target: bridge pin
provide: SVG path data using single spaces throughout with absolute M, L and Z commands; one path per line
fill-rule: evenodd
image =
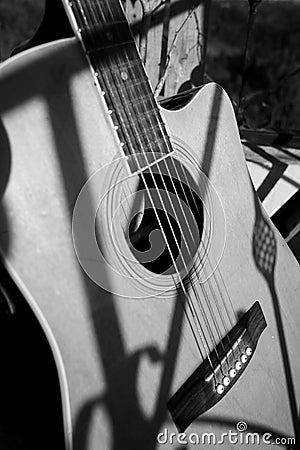
M 228 376 L 224 376 L 222 381 L 224 386 L 228 386 L 230 383 L 230 378 Z
M 219 394 L 221 395 L 224 391 L 225 388 L 224 387 L 222 384 L 218 384 L 216 389 L 218 394 Z
M 229 374 L 231 378 L 234 378 L 236 375 L 236 371 L 233 367 L 231 370 L 230 368 Z
M 240 361 L 236 361 L 235 366 L 235 368 L 238 372 L 242 367 L 242 363 Z
M 247 356 L 251 356 L 252 355 L 252 351 L 251 347 L 247 347 L 245 351 L 245 352 Z
M 241 359 L 241 361 L 243 364 L 247 362 L 248 358 L 246 355 L 247 354 L 242 354 Z

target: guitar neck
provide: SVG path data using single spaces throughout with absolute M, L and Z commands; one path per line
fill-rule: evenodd
M 137 49 L 122 6 L 118 0 L 74 0 L 70 2 L 63 0 L 64 5 L 75 33 L 81 43 L 87 58 L 100 95 L 103 95 L 112 121 L 112 125 L 116 131 L 123 153 L 127 156 L 148 152 L 160 154 L 172 153 L 172 148 L 146 73 Z M 142 163 L 142 168 L 146 166 L 148 161 Z

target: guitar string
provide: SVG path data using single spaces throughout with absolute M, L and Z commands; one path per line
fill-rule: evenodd
M 215 328 L 217 331 L 218 337 L 222 347 L 225 352 L 225 347 L 221 330 L 216 318 L 211 301 L 211 297 L 208 293 L 203 284 L 198 281 L 198 284 L 203 294 L 205 302 L 213 321 Z M 219 315 L 221 322 L 225 331 L 225 339 L 227 338 L 228 344 L 230 341 L 228 334 L 229 330 L 218 303 L 217 298 L 214 291 L 211 287 L 209 279 L 208 280 L 209 284 L 211 293 Z M 187 179 L 186 171 L 181 166 L 181 172 L 185 178 L 185 184 L 188 188 L 191 196 L 194 202 L 193 202 L 196 207 L 198 214 L 200 213 L 196 202 L 194 196 L 194 191 L 192 191 L 190 184 Z M 194 283 L 192 279 L 192 274 L 193 272 L 197 274 L 196 264 L 197 260 L 200 262 L 200 253 L 198 252 L 193 265 L 190 273 L 187 277 L 190 283 L 194 288 Z M 189 206 L 190 210 L 192 210 L 189 198 L 186 194 L 185 190 L 183 190 L 185 201 Z M 208 254 L 207 248 L 204 246 L 204 251 L 207 257 L 207 262 L 210 266 L 212 268 Z M 195 296 L 198 302 L 198 307 L 202 309 L 202 302 L 200 301 L 199 296 Z M 173 165 L 176 169 L 177 178 L 182 180 L 182 178 L 179 174 L 176 167 L 175 162 Z M 194 243 L 196 246 L 194 235 L 190 233 Z M 226 351 L 226 360 L 229 368 L 229 364 Z M 166 165 L 168 161 L 163 161 L 162 164 Z M 222 299 L 224 297 L 221 295 Z
M 86 52 L 85 46 L 83 41 L 82 40 L 78 28 L 77 30 L 78 24 L 78 23 L 74 14 L 74 11 L 71 9 L 69 10 L 66 8 L 69 13 L 71 23 L 74 27 L 74 31 L 82 45 L 84 51 Z M 190 325 L 190 329 L 193 334 L 196 343 L 199 350 L 201 356 L 203 355 L 201 349 L 199 345 L 199 341 L 197 339 L 193 328 L 190 320 L 191 320 L 185 308 L 184 307 L 184 311 L 187 317 L 188 322 Z M 213 374 L 214 380 L 217 385 L 217 383 L 216 378 L 214 372 Z M 210 363 L 211 367 L 213 367 L 212 366 L 209 355 L 208 354 L 208 359 Z M 69 4 L 68 6 L 74 6 Z M 90 64 L 92 68 L 91 60 Z M 205 350 L 206 354 L 207 354 L 206 348 Z M 166 244 L 167 246 L 167 241 Z M 193 310 L 192 313 L 193 315 Z
M 199 332 L 199 325 L 197 328 L 199 334 L 205 349 L 205 353 L 206 353 L 209 360 L 210 360 L 209 354 L 207 352 L 206 346 L 207 347 L 209 351 L 209 346 L 205 340 L 206 335 L 203 332 L 201 324 L 199 324 L 202 332 Z M 182 283 L 181 282 L 181 278 L 177 268 L 177 266 L 173 258 L 173 264 L 177 272 L 181 285 L 184 293 L 185 289 Z M 168 247 L 169 247 L 163 228 L 158 217 L 157 218 L 157 219 L 160 225 L 161 230 L 164 235 L 164 239 L 167 246 Z M 191 309 L 192 315 L 194 318 L 194 322 L 195 320 L 195 314 L 192 308 Z M 172 255 L 170 248 L 168 248 L 168 250 L 171 257 Z M 152 201 L 152 206 L 155 212 L 155 207 L 153 202 Z M 151 196 L 149 192 L 148 193 L 149 197 L 151 202 Z M 147 188 L 147 185 L 144 179 L 144 183 Z M 188 296 L 186 292 L 185 293 L 187 298 L 189 297 Z M 192 326 L 191 329 L 193 330 Z M 143 178 L 143 173 L 142 176 Z M 188 304 L 190 303 L 189 301 Z M 200 354 L 202 353 L 201 351 Z
M 214 261 L 214 264 L 211 264 L 211 260 L 214 255 L 212 253 L 212 258 L 208 258 L 207 248 L 204 245 L 204 251 L 207 257 L 207 261 L 212 271 L 215 265 L 215 270 L 219 272 L 223 285 L 226 290 L 226 294 L 231 304 L 231 308 L 233 312 L 236 320 L 237 316 L 235 311 L 230 297 L 220 270 L 217 261 Z M 225 311 L 232 328 L 234 324 L 227 307 L 227 303 L 224 300 L 223 294 L 222 294 L 220 286 L 216 277 L 214 277 L 219 293 L 219 295 L 223 302 Z M 190 192 L 190 198 L 192 199 L 194 206 L 197 210 L 199 215 L 199 208 L 197 203 L 195 199 L 194 193 L 189 184 L 185 171 L 183 171 L 183 177 L 185 178 L 185 182 Z M 191 209 L 191 207 L 189 198 L 185 196 L 186 201 L 189 205 Z M 214 297 L 217 298 L 213 289 L 209 289 Z M 216 299 L 215 303 L 218 308 L 221 306 L 219 304 Z M 208 277 L 207 281 L 210 285 L 210 277 Z M 224 319 L 220 312 L 220 317 Z M 196 272 L 196 267 L 194 267 L 194 271 Z M 199 257 L 200 259 L 200 254 Z
M 166 159 L 164 162 L 163 160 L 163 164 L 165 164 L 166 166 L 167 162 Z M 190 187 L 189 184 L 190 183 L 186 183 L 188 187 Z M 177 174 L 178 175 L 177 169 L 176 166 L 175 167 Z M 185 192 L 186 191 L 183 191 L 185 196 L 186 198 Z M 140 66 L 138 66 L 138 71 L 140 68 Z M 138 97 L 141 98 L 141 95 Z M 178 178 L 179 179 L 180 179 L 179 175 Z M 190 233 L 192 236 L 192 237 L 194 236 Z M 223 322 L 225 321 L 223 320 L 222 320 Z M 224 327 L 225 329 L 227 328 L 225 327 Z M 172 178 L 171 179 L 172 181 Z
M 211 260 L 208 256 L 207 249 L 204 245 L 204 251 L 207 257 L 207 261 L 211 270 L 215 264 L 216 269 L 219 273 L 225 292 L 236 320 L 238 322 L 238 317 L 234 309 L 231 298 L 229 294 L 220 269 L 216 260 L 214 265 L 211 264 Z M 219 293 L 219 297 L 222 299 L 225 311 L 232 328 L 234 325 L 233 321 L 228 310 L 227 304 L 224 299 L 219 282 L 218 281 L 217 277 L 212 277 L 216 284 Z M 199 208 L 197 203 L 195 199 L 194 193 L 191 188 L 186 175 L 185 171 L 183 171 L 183 175 L 185 179 L 185 183 L 190 191 L 190 198 L 192 198 L 193 204 L 196 209 L 199 214 Z M 207 281 L 210 286 L 210 291 L 214 298 L 215 303 L 219 312 L 219 315 L 222 321 L 224 320 L 223 316 L 220 311 L 220 306 L 216 295 L 214 290 L 211 286 L 211 277 L 208 277 Z M 190 200 L 185 195 L 186 202 L 189 203 L 191 209 Z M 194 265 L 193 269 L 196 273 L 197 269 Z M 224 328 L 226 327 L 226 324 L 223 324 Z M 228 341 L 229 343 L 229 337 L 227 334 Z M 213 260 L 214 255 L 212 255 Z
M 217 304 L 217 306 L 218 306 L 218 305 Z M 219 311 L 220 311 L 220 310 L 219 309 Z
M 223 336 L 220 332 L 220 328 L 217 322 L 216 321 L 212 307 L 208 298 L 208 294 L 204 288 L 204 293 L 207 305 L 209 310 L 216 329 L 219 336 L 219 337 L 220 342 Z M 222 312 L 216 298 L 216 296 L 212 288 L 211 288 L 215 301 L 217 308 L 217 310 L 221 319 L 222 324 L 224 328 L 224 329 L 228 331 L 228 328 L 223 317 Z M 161 162 L 163 163 L 161 164 L 167 164 L 169 160 L 165 160 Z M 200 303 L 200 307 L 202 310 L 203 314 L 203 310 L 202 303 Z M 195 293 L 197 294 L 197 290 L 196 292 L 193 284 L 192 286 L 193 288 Z M 174 183 L 172 183 L 174 188 L 175 191 L 176 189 Z M 189 228 L 189 230 L 191 235 L 193 236 L 190 230 Z M 195 244 L 195 239 L 193 237 L 193 239 Z M 186 198 L 185 190 L 184 194 Z M 207 320 L 207 318 L 205 315 L 205 319 Z M 178 175 L 177 168 L 176 170 L 176 171 Z M 189 186 L 189 183 L 186 184 Z M 179 179 L 179 175 L 177 178 Z M 190 203 L 188 202 L 186 201 L 186 203 Z M 198 298 L 198 302 L 199 304 L 199 300 Z M 141 97 L 140 95 L 139 98 Z M 223 347 L 223 342 L 222 345 Z
M 201 356 L 202 354 L 201 349 L 199 347 L 198 341 L 196 337 L 195 336 L 196 335 L 194 335 L 195 339 L 197 344 L 198 344 L 198 347 L 200 351 Z M 167 247 L 168 247 L 168 243 L 167 242 L 166 237 L 164 237 Z M 191 329 L 193 333 L 194 334 L 194 333 L 192 325 L 190 324 L 191 328 Z M 169 252 L 171 256 L 171 251 L 169 248 Z M 195 316 L 193 312 L 192 310 L 192 314 L 195 318 Z M 189 323 L 190 323 L 190 319 L 188 316 L 188 319 Z M 205 345 L 206 344 L 203 344 L 205 349 L 206 351 Z M 151 201 L 151 197 L 150 195 L 150 199 Z M 153 203 L 153 207 L 154 209 L 154 205 Z M 175 266 L 176 268 L 176 263 Z M 174 262 L 173 263 L 174 265 Z M 180 277 L 179 278 L 180 280 Z M 206 352 L 207 354 L 207 351 Z
M 214 338 L 213 333 L 210 333 L 211 338 L 213 339 Z M 163 206 L 163 202 L 161 198 L 160 197 L 160 201 Z M 169 224 L 172 231 L 172 227 L 170 223 Z M 144 180 L 145 184 L 146 187 L 147 185 L 147 184 Z M 202 335 L 203 333 L 203 328 L 202 330 Z M 185 264 L 184 258 L 183 261 Z M 195 316 L 194 312 L 193 315 Z M 173 264 L 174 266 L 174 261 Z M 109 66 L 108 65 L 108 67 L 109 67 Z M 136 133 L 135 132 L 135 134 L 136 134 Z M 155 182 L 155 184 L 156 184 L 156 183 Z M 161 226 L 161 225 L 160 224 L 160 226 Z M 170 253 L 170 250 L 169 251 Z M 178 270 L 177 271 L 178 273 Z M 179 275 L 179 277 L 180 277 L 180 276 Z M 196 315 L 196 317 L 197 317 L 197 316 Z M 200 323 L 200 325 L 201 325 L 201 324 Z M 202 327 L 201 326 L 201 328 L 202 328 Z
M 221 340 L 222 336 L 219 330 L 218 329 L 218 323 L 216 326 L 216 321 L 214 317 L 214 315 L 212 311 L 212 308 L 210 306 L 210 302 L 208 301 L 206 292 L 204 292 L 206 300 L 207 305 L 208 304 L 213 320 L 214 323 L 219 335 L 219 339 Z M 224 327 L 224 322 L 223 318 L 221 318 L 222 320 L 222 321 Z M 212 337 L 212 333 L 210 330 L 210 334 Z M 218 309 L 219 313 L 220 315 L 220 309 Z M 207 322 L 207 317 L 206 320 Z M 165 162 L 166 164 L 166 161 Z M 215 298 L 215 295 L 214 296 Z M 202 304 L 201 305 L 202 307 Z
M 184 183 L 187 187 L 189 191 L 190 196 L 187 196 L 184 189 L 183 192 L 185 199 L 186 205 L 187 203 L 191 211 L 192 207 L 190 202 L 190 198 L 193 200 L 194 207 L 197 209 L 197 213 L 200 214 L 199 207 L 195 199 L 195 193 L 190 184 L 187 177 L 185 170 L 181 166 L 181 172 L 182 176 L 179 176 L 175 163 L 173 163 L 174 168 L 175 167 L 177 178 L 181 180 L 184 176 Z M 219 307 L 219 305 L 217 301 L 217 297 L 213 289 L 210 289 L 214 299 L 214 303 L 216 304 L 220 318 L 222 322 L 224 328 L 227 334 L 229 330 L 227 326 L 222 312 Z M 200 281 L 198 279 L 200 286 L 201 290 L 202 290 L 206 300 L 206 302 L 209 308 L 211 307 L 206 290 Z M 211 264 L 211 260 L 209 256 L 207 248 L 203 246 L 205 254 L 207 258 L 207 262 L 211 270 L 213 270 L 213 265 Z M 194 263 L 192 270 L 197 274 L 197 269 Z M 193 234 L 191 233 L 191 237 L 195 245 L 196 245 L 195 239 Z M 200 253 L 198 252 L 196 259 L 200 262 Z M 225 304 L 222 293 L 220 291 L 220 296 Z M 163 161 L 162 164 L 167 164 L 167 161 Z M 210 315 L 214 318 L 213 313 Z M 203 232 L 206 232 L 205 227 Z M 190 278 L 192 283 L 191 276 Z M 209 281 L 209 277 L 207 281 Z
M 232 320 L 228 311 L 227 305 L 224 299 L 219 285 L 216 278 L 217 286 L 218 284 L 219 295 L 221 296 L 227 316 L 232 326 L 233 324 Z M 196 207 L 199 213 L 198 206 L 195 201 L 194 196 L 191 190 L 190 184 L 187 180 L 185 172 L 183 171 L 186 180 L 185 183 L 189 190 L 194 204 Z M 227 327 L 224 322 L 224 318 L 221 311 L 220 310 L 218 303 L 217 303 L 219 314 L 223 323 L 224 328 L 226 329 Z M 183 191 L 185 198 L 186 203 L 188 203 L 190 207 L 191 206 L 189 200 L 186 195 L 185 190 L 183 190 Z M 181 178 L 178 173 L 177 168 L 175 164 L 173 164 L 174 167 L 176 171 L 177 177 L 177 178 L 181 180 Z M 161 162 L 166 166 L 167 170 L 168 170 L 167 164 L 168 162 L 169 161 L 165 160 Z M 236 318 L 237 319 L 235 311 L 231 302 L 231 308 Z M 213 296 L 216 297 L 215 293 L 212 289 Z M 190 233 L 192 238 L 194 239 L 194 237 L 192 233 Z M 231 300 L 229 296 L 227 292 L 227 297 Z M 208 261 L 210 264 L 210 261 L 208 257 Z M 170 176 L 171 180 L 173 179 Z M 140 69 L 140 67 L 137 68 Z
M 220 341 L 222 337 L 218 324 L 216 324 L 216 320 L 212 311 L 212 308 L 209 301 L 208 302 L 207 294 L 204 289 L 204 293 L 206 300 L 206 302 L 210 311 L 214 324 L 215 322 L 215 327 L 219 336 Z M 221 317 L 221 321 L 224 328 L 228 333 L 228 328 L 223 317 L 222 312 L 220 309 L 218 303 L 217 306 L 218 312 Z M 162 161 L 162 162 L 166 167 L 169 174 L 170 175 L 167 164 L 169 162 L 166 160 Z M 181 180 L 181 178 L 178 173 L 176 166 L 174 166 L 177 174 L 177 178 Z M 192 237 L 195 244 L 195 240 L 193 234 L 188 226 L 190 234 Z M 186 198 L 186 203 L 188 203 L 185 191 L 183 190 L 185 198 Z M 175 191 L 176 189 L 172 180 L 172 182 L 173 186 Z M 214 297 L 216 300 L 216 296 L 214 292 Z M 189 183 L 185 183 L 188 185 L 189 187 Z M 170 176 L 171 180 L 173 179 Z M 185 213 L 182 210 L 183 214 Z M 140 99 L 141 95 L 139 95 Z
M 212 340 L 213 343 L 214 341 L 215 347 L 217 343 L 216 343 L 214 335 L 211 329 L 210 329 L 208 321 L 207 316 L 203 314 L 204 315 L 207 326 L 208 329 Z M 175 213 L 173 205 L 174 204 L 170 202 L 174 213 Z M 193 284 L 192 288 L 193 288 L 196 295 L 197 295 L 197 291 L 195 291 L 195 288 Z M 222 336 L 219 330 L 216 331 L 219 331 L 219 337 L 221 340 Z M 189 250 L 188 246 L 185 240 L 185 245 L 186 245 L 188 252 Z M 200 302 L 200 305 L 202 309 L 204 312 L 202 304 Z M 214 317 L 213 316 L 213 320 L 216 325 L 216 321 Z M 164 182 L 165 191 L 166 189 L 167 191 L 165 184 Z M 185 261 L 183 257 L 183 261 L 185 265 Z M 119 63 L 117 63 L 117 66 L 119 66 Z M 184 238 L 185 238 L 184 234 L 182 233 Z M 216 328 L 218 328 L 217 324 L 216 326 L 215 324 Z M 186 264 L 185 267 L 187 270 Z M 174 189 L 175 187 L 173 183 Z M 171 224 L 169 224 L 170 226 L 171 228 Z M 162 200 L 161 203 L 163 203 Z M 127 22 L 126 23 L 127 25 Z M 176 192 L 176 189 L 175 190 Z

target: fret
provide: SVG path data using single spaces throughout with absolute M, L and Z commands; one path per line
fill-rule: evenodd
M 128 111 L 124 109 L 114 120 L 119 124 L 118 126 L 117 133 L 121 142 L 126 142 L 128 147 L 132 153 L 151 152 L 159 152 L 166 153 L 166 145 L 168 148 L 168 143 L 163 132 L 164 126 L 164 122 L 157 122 L 156 115 L 153 114 L 152 116 L 148 114 L 137 117 L 136 114 L 128 114 Z M 169 152 L 173 151 L 170 145 Z
M 166 154 L 165 149 L 165 143 L 164 139 L 161 137 L 154 141 L 156 142 L 152 141 L 147 143 L 147 145 L 143 145 L 143 149 L 139 143 L 127 143 L 123 146 L 123 150 L 126 156 L 130 156 L 136 154 L 147 154 L 147 153 L 151 154 L 151 158 L 150 155 L 146 155 L 146 162 L 151 159 L 152 155 L 152 154 L 156 154 L 158 159 L 161 155 L 162 155 Z M 167 153 L 170 153 L 174 150 L 172 149 L 170 150 L 172 151 Z
M 144 124 L 142 126 L 142 120 L 135 119 L 136 120 L 130 120 L 123 116 L 122 119 L 123 119 L 121 125 L 120 129 L 123 130 L 123 126 L 124 126 L 128 129 L 130 125 L 134 125 L 134 128 L 137 132 L 139 137 L 141 138 L 145 137 L 146 139 L 147 137 L 149 142 L 155 141 L 161 138 L 161 127 L 159 124 L 155 123 L 147 123 L 145 119 L 142 119 L 144 120 Z M 150 138 L 151 135 L 151 140 Z
M 87 8 L 91 7 L 99 19 L 100 15 L 106 21 L 112 20 L 117 21 L 124 19 L 124 14 L 122 6 L 118 0 L 82 0 L 81 3 L 88 4 Z
M 137 103 L 139 109 L 134 109 L 127 104 L 123 104 L 117 100 L 114 102 L 120 106 L 118 109 L 119 113 L 119 117 L 123 118 L 123 123 L 129 127 L 131 123 L 135 126 L 138 132 L 142 132 L 144 128 L 146 130 L 144 131 L 153 133 L 156 129 L 162 131 L 164 124 L 157 109 L 143 108 L 142 110 L 141 104 Z
M 107 52 L 105 48 L 101 47 L 88 50 L 86 53 L 88 54 L 91 61 L 94 65 L 102 65 L 103 59 L 109 64 L 110 68 L 114 70 L 116 69 L 120 71 L 125 70 L 129 71 L 130 70 L 139 72 L 139 76 L 144 76 L 143 67 L 139 57 L 137 56 L 135 52 L 129 53 L 129 51 L 134 44 L 131 42 L 124 42 L 122 43 L 125 47 L 129 47 L 126 50 L 126 58 L 124 58 L 123 49 L 118 53 L 114 54 Z M 135 50 L 135 47 L 132 48 Z
M 141 96 L 140 95 L 138 99 L 132 99 L 132 97 L 131 96 L 120 91 L 121 95 L 119 97 L 121 101 L 117 101 L 120 107 L 126 108 L 128 111 L 132 111 L 134 115 L 135 114 L 148 114 L 146 113 L 152 114 L 153 112 L 156 114 L 156 118 L 160 116 L 159 111 L 157 105 L 152 102 L 151 101 L 147 96 Z
M 135 91 L 136 93 L 136 88 L 141 88 L 143 93 L 150 90 L 149 89 L 148 81 L 147 79 L 139 78 L 135 76 L 130 78 L 129 76 L 125 81 L 122 76 L 122 72 L 118 74 L 115 71 L 114 75 L 115 81 L 115 85 L 117 88 L 120 87 L 124 87 L 126 84 L 126 88 L 130 90 L 130 94 L 133 95 Z
M 114 23 L 107 25 L 101 25 L 97 24 L 88 26 L 81 30 L 81 34 L 85 44 L 86 50 L 92 50 L 95 48 L 113 48 L 122 46 L 126 43 L 130 44 L 134 43 L 132 36 L 127 24 Z
M 93 69 L 99 73 L 100 77 L 106 76 L 114 82 L 109 84 L 113 87 L 127 95 L 128 98 L 132 98 L 132 100 L 138 100 L 142 98 L 148 97 L 150 104 L 148 105 L 156 103 L 152 99 L 149 94 L 152 93 L 149 87 L 148 79 L 140 78 L 137 75 L 129 77 L 128 72 L 126 74 L 121 71 L 118 74 L 114 66 L 106 68 L 104 65 L 100 66 Z
M 142 125 L 144 127 L 149 127 L 153 133 L 153 134 L 157 132 L 157 136 L 160 133 L 161 129 L 163 123 L 160 123 L 156 120 L 152 122 L 151 121 L 149 122 L 147 118 L 142 116 L 137 118 L 137 117 L 130 119 L 131 124 L 132 123 L 134 123 L 137 127 Z M 141 128 L 140 134 L 145 134 L 146 136 L 147 132 L 145 130 L 145 128 Z M 128 125 L 129 119 L 124 120 Z
M 140 147 L 144 148 L 148 147 L 151 143 L 153 139 L 158 139 L 159 137 L 158 133 L 151 134 L 151 130 L 155 124 L 154 115 L 152 117 L 148 114 L 143 117 L 144 118 L 140 117 L 140 121 L 136 120 L 136 114 L 134 111 L 130 111 L 126 108 L 117 108 L 112 111 L 111 115 L 114 123 L 118 124 L 117 131 L 119 137 L 121 142 L 125 140 L 128 144 L 132 143 L 133 148 L 137 149 Z
M 142 70 L 141 60 L 137 57 L 133 57 L 125 60 L 120 58 L 119 57 L 120 61 L 116 62 L 111 57 L 110 64 L 113 69 L 118 69 L 119 71 L 126 70 L 130 70 L 135 71 L 135 70 L 139 71 L 139 74 Z
M 121 143 L 123 143 L 123 152 L 127 155 L 139 154 L 145 152 L 159 152 L 165 154 L 173 152 L 158 106 L 155 100 L 147 77 L 137 51 L 135 43 L 119 0 L 73 0 L 69 2 L 64 0 L 72 18 L 74 30 L 80 39 L 90 65 L 101 91 L 105 93 L 104 98 L 117 134 Z
M 119 122 L 118 134 L 121 141 L 124 136 L 124 130 L 126 130 L 131 140 L 135 145 L 139 145 L 139 142 L 144 146 L 150 147 L 158 142 L 163 142 L 166 146 L 165 137 L 162 131 L 164 124 L 157 122 L 157 118 L 156 115 L 151 116 L 147 114 L 136 117 L 136 114 L 127 114 L 126 109 L 119 116 Z
M 93 34 L 97 35 L 99 33 L 110 33 L 114 35 L 115 36 L 111 36 L 112 39 L 116 39 L 118 37 L 126 37 L 126 35 L 128 39 L 132 37 L 127 21 L 123 20 L 119 20 L 121 21 L 102 23 L 99 22 L 95 23 L 86 23 L 86 20 L 85 23 L 85 30 L 83 31 L 89 32 L 92 36 Z
M 122 117 L 124 117 L 124 121 L 129 125 L 129 121 L 138 126 L 143 127 L 151 127 L 154 129 L 156 127 L 161 129 L 163 126 L 163 122 L 159 115 L 158 115 L 156 110 L 149 111 L 149 110 L 140 112 L 139 114 L 134 110 L 127 107 L 125 104 L 122 110 Z
M 151 123 L 159 124 L 163 123 L 161 117 L 157 108 L 150 108 L 146 102 L 143 103 L 138 101 L 133 104 L 131 101 L 131 103 L 127 102 L 120 97 L 117 98 L 115 93 L 113 93 L 107 97 L 106 102 L 109 110 L 111 111 L 111 115 L 117 116 L 118 114 L 126 118 L 130 118 L 131 122 L 141 122 L 146 125 L 147 123 L 151 125 Z
M 130 108 L 140 114 L 146 112 L 150 112 L 154 111 L 156 114 L 157 118 L 161 116 L 160 115 L 157 105 L 152 103 L 148 96 L 144 95 L 145 96 L 140 95 L 138 99 L 131 99 L 131 97 L 125 98 L 127 99 L 123 101 L 127 103 L 123 106 Z
M 96 66 L 92 63 L 96 72 L 100 75 L 109 77 L 114 80 L 112 85 L 123 90 L 123 91 L 127 90 L 130 96 L 136 96 L 136 88 L 141 88 L 140 94 L 144 96 L 149 95 L 150 90 L 149 87 L 148 80 L 138 76 L 137 74 L 129 74 L 128 70 L 124 71 L 122 70 L 118 71 L 114 65 L 109 66 L 102 64 L 102 66 L 98 64 Z
M 118 72 L 115 65 L 110 66 L 106 64 L 96 65 L 92 62 L 93 68 L 99 75 L 99 79 L 101 87 L 104 90 L 113 91 L 117 94 L 126 105 L 138 107 L 145 107 L 150 110 L 159 110 L 150 90 L 148 79 L 138 78 L 137 74 L 129 68 L 124 73 L 121 68 Z
M 78 32 L 80 32 L 86 48 L 88 50 L 98 47 L 109 48 L 118 46 L 125 42 L 135 43 L 126 19 L 124 16 L 107 20 L 98 6 L 98 2 L 88 2 L 92 4 L 84 9 L 83 6 L 83 1 L 79 2 L 77 0 L 72 2 L 72 10 L 78 25 Z M 109 6 L 107 5 L 105 10 L 109 10 Z
M 105 50 L 109 50 L 120 47 L 120 48 L 123 47 L 123 48 L 127 46 L 127 47 L 133 45 L 133 43 L 130 39 L 130 41 L 123 41 L 119 43 L 115 44 L 98 45 L 96 48 L 88 49 L 86 49 L 86 54 L 91 55 L 89 54 L 93 54 L 94 51 L 101 51 L 103 52 L 102 56 L 104 57 L 105 56 L 104 52 Z M 106 56 L 110 54 L 108 51 Z
M 140 139 L 142 139 L 142 144 L 147 145 L 152 141 L 156 141 L 160 139 L 160 135 L 163 135 L 163 140 L 165 143 L 165 132 L 164 125 L 162 120 L 156 103 L 154 99 L 148 95 L 133 97 L 136 93 L 125 91 L 122 89 L 112 89 L 107 94 L 107 104 L 110 109 L 115 108 L 113 111 L 114 121 L 121 129 L 125 127 L 129 130 L 133 126 Z M 99 77 L 101 85 L 108 84 L 111 78 L 106 76 L 105 72 Z M 130 138 L 135 142 L 132 132 L 130 132 Z M 116 83 L 113 76 L 114 86 Z M 148 141 L 146 138 L 148 135 Z
M 157 124 L 153 124 L 148 131 L 144 131 L 147 129 L 145 128 L 144 127 L 143 131 L 139 131 L 139 136 L 141 137 L 145 137 L 149 138 L 149 131 L 151 131 L 151 134 L 150 132 L 152 139 L 154 136 L 154 139 L 149 140 L 149 144 L 153 144 L 152 143 L 156 146 L 159 142 L 163 143 L 165 146 L 165 140 L 163 136 L 162 138 L 161 131 L 161 127 Z M 138 124 L 138 121 L 135 122 Z
M 149 133 L 140 133 L 139 136 L 139 140 L 136 139 L 136 134 L 134 142 L 130 137 L 130 142 L 125 141 L 127 144 L 127 150 L 123 146 L 126 156 L 131 154 L 138 153 L 147 153 L 145 152 L 153 153 L 157 153 L 164 154 L 173 152 L 173 148 L 170 147 L 168 152 L 166 152 L 166 143 L 165 139 L 162 135 L 158 133 L 155 138 L 149 139 Z
M 107 64 L 111 69 L 120 71 L 123 70 L 130 71 L 130 74 L 138 74 L 139 77 L 145 78 L 144 70 L 141 62 L 136 52 L 135 44 L 129 41 L 125 42 L 125 41 L 119 45 L 120 49 L 113 52 L 109 49 L 102 46 L 88 50 L 87 52 L 91 61 L 94 65 L 98 65 L 102 67 L 103 63 Z
M 73 0 L 69 2 L 70 9 L 78 11 L 82 15 L 84 15 L 96 23 L 104 22 L 103 23 L 122 21 L 126 20 L 122 7 L 118 0 Z
M 130 115 L 134 118 L 138 115 L 149 114 L 147 115 L 154 114 L 154 120 L 161 120 L 159 111 L 156 102 L 151 100 L 147 95 L 142 96 L 138 96 L 138 98 L 132 98 L 131 93 L 126 92 L 122 89 L 111 89 L 109 84 L 110 78 L 102 75 L 98 77 L 100 83 L 101 89 L 105 89 L 104 91 L 106 94 L 106 102 L 109 110 L 114 110 L 126 111 L 126 116 Z
M 119 127 L 129 129 L 133 126 L 136 132 L 141 136 L 149 136 L 149 141 L 158 140 L 161 134 L 165 141 L 165 127 L 161 117 L 156 103 L 151 104 L 151 100 L 146 96 L 144 101 L 140 101 L 140 99 L 134 101 L 126 99 L 125 95 L 117 97 L 114 90 L 107 102 L 109 107 L 113 105 L 117 108 L 113 111 L 114 123 L 118 123 Z
M 173 152 L 173 148 L 171 146 L 168 153 L 167 151 L 166 153 L 166 143 L 165 138 L 160 135 L 155 141 L 151 141 L 150 147 L 150 151 L 153 153 L 157 153 L 158 155 L 159 158 L 160 156 L 160 155 Z

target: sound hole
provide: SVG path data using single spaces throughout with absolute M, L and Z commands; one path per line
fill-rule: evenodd
M 168 174 L 144 172 L 143 177 L 140 177 L 138 192 L 143 194 L 144 203 L 139 212 L 134 214 L 128 228 L 128 238 L 132 253 L 145 268 L 156 274 L 172 274 L 182 270 L 186 270 L 190 265 L 200 244 L 203 230 L 203 203 L 192 186 L 194 182 L 188 172 L 180 165 L 180 180 L 177 172 L 176 177 Z

